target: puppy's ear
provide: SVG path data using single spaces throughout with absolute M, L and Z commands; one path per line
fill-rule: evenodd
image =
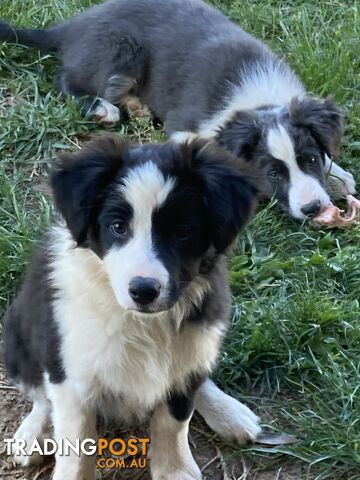
M 341 109 L 333 102 L 330 99 L 322 100 L 306 97 L 302 99 L 295 98 L 290 102 L 290 118 L 295 125 L 308 128 L 322 150 L 330 157 L 338 155 L 340 149 L 341 139 L 343 131 L 343 123 L 344 115 Z
M 118 170 L 122 168 L 124 159 L 128 150 L 126 144 L 110 136 L 99 137 L 96 141 L 90 143 L 83 149 L 77 153 L 63 154 L 59 157 L 51 174 L 51 184 L 54 195 L 56 207 L 64 218 L 69 229 L 78 245 L 84 244 L 87 239 L 88 230 L 101 206 L 108 186 L 114 178 Z
M 253 156 L 253 152 L 257 145 L 261 137 L 261 130 L 256 118 L 256 114 L 250 112 L 244 111 L 242 112 L 238 112 L 235 117 L 222 128 L 218 133 L 216 138 L 219 144 L 225 147 L 229 151 L 238 157 L 242 157 L 246 160 L 251 160 Z
M 235 167 L 236 159 L 222 148 L 214 144 L 196 141 L 188 144 L 192 161 L 192 167 L 199 179 L 206 204 L 209 228 L 211 240 L 217 252 L 221 253 L 231 244 L 254 212 L 257 202 L 257 189 L 255 182 L 248 173 Z

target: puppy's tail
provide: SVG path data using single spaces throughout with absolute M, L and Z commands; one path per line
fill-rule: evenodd
M 2 40 L 8 42 L 16 43 L 33 48 L 36 48 L 45 51 L 49 51 L 56 50 L 58 46 L 54 32 L 49 30 L 16 28 L 1 20 L 0 21 L 0 41 Z

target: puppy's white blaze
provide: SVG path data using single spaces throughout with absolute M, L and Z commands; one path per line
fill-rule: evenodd
M 152 212 L 163 204 L 176 182 L 171 178 L 166 179 L 156 165 L 152 162 L 148 162 L 143 165 L 132 170 L 124 180 L 124 184 L 120 188 L 123 195 L 134 211 L 130 227 L 133 237 L 122 247 L 112 247 L 104 259 L 104 264 L 119 304 L 126 309 L 135 309 L 136 305 L 130 296 L 128 290 L 131 279 L 137 276 L 155 278 L 161 284 L 161 292 L 157 301 L 161 302 L 166 296 L 169 282 L 169 272 L 157 257 L 153 249 L 152 234 Z
M 253 109 L 268 105 L 281 105 L 288 104 L 293 97 L 302 97 L 305 93 L 304 89 L 295 75 L 277 62 L 272 62 L 266 65 L 261 64 L 254 66 L 247 72 L 241 72 L 239 84 L 229 84 L 228 102 L 222 110 L 216 112 L 212 117 L 200 124 L 198 131 L 199 135 L 206 138 L 210 138 L 232 118 L 235 112 Z
M 162 205 L 173 188 L 175 184 L 174 178 L 165 178 L 155 163 L 149 161 L 142 165 L 131 170 L 127 176 L 123 181 L 124 185 L 120 187 L 125 198 L 133 208 L 134 212 L 134 220 L 139 223 L 145 220 L 150 220 L 146 215 L 157 207 Z
M 300 170 L 297 164 L 296 160 L 296 156 L 293 144 L 291 139 L 289 135 L 285 129 L 282 125 L 278 125 L 277 127 L 269 130 L 267 140 L 269 150 L 271 155 L 277 159 L 284 161 L 288 167 L 297 168 Z
M 325 208 L 330 202 L 330 198 L 318 180 L 314 177 L 303 172 L 298 165 L 294 148 L 292 141 L 286 129 L 279 124 L 276 128 L 270 129 L 268 133 L 267 142 L 270 154 L 275 158 L 284 162 L 288 168 L 289 176 L 289 182 L 288 197 L 290 213 L 296 218 L 303 219 L 307 216 L 300 209 L 312 201 L 320 200 L 321 205 L 321 209 Z

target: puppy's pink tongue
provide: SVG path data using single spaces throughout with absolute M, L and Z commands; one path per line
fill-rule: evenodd
M 346 228 L 350 228 L 356 221 L 360 221 L 360 201 L 351 195 L 347 195 L 347 211 L 345 212 L 337 207 L 335 205 L 331 204 L 324 210 L 318 215 L 314 217 L 309 221 L 311 225 L 316 228 L 331 228 L 335 227 Z

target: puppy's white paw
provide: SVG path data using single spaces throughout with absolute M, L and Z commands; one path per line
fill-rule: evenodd
M 329 166 L 329 172 L 328 182 L 330 189 L 330 191 L 338 195 L 342 195 L 344 196 L 348 195 L 352 195 L 356 193 L 356 182 L 352 174 L 341 167 L 335 162 L 331 162 Z M 328 159 L 328 164 L 330 161 Z
M 196 398 L 196 408 L 209 426 L 213 430 L 220 436 L 227 439 L 236 441 L 240 444 L 244 444 L 250 441 L 254 441 L 261 432 L 261 428 L 259 425 L 259 418 L 246 406 L 222 391 L 208 378 L 198 391 Z
M 107 124 L 112 124 L 116 123 L 120 121 L 120 112 L 119 108 L 107 101 L 103 99 L 99 99 L 98 105 L 92 110 L 91 115 L 97 120 L 102 123 Z
M 338 196 L 354 195 L 356 192 L 356 183 L 354 178 L 352 174 L 348 172 L 344 171 L 341 177 L 330 176 L 328 179 L 328 183 L 330 191 L 330 193 L 334 194 Z
M 249 408 L 230 396 L 227 396 L 226 400 L 222 403 L 221 410 L 213 411 L 211 415 L 205 417 L 205 419 L 211 429 L 215 431 L 219 435 L 224 438 L 237 441 L 240 444 L 245 444 L 250 441 L 254 441 L 261 431 L 261 427 L 259 425 L 259 419 Z
M 27 417 L 21 425 L 15 434 L 14 439 L 17 441 L 11 446 L 12 451 L 12 455 L 14 459 L 17 464 L 23 467 L 27 467 L 31 465 L 38 465 L 44 461 L 44 457 L 37 452 L 35 452 L 30 455 L 27 455 L 36 438 L 38 441 L 40 446 L 42 447 L 43 441 L 41 437 L 39 437 L 39 429 L 38 425 L 34 425 Z M 22 444 L 23 448 L 19 448 Z
M 350 172 L 343 170 L 343 172 L 340 179 L 337 180 L 341 183 L 342 183 L 347 192 L 344 193 L 352 195 L 356 193 L 356 182 L 353 175 Z
M 159 466 L 160 467 L 152 467 L 151 470 L 152 476 L 152 480 L 202 480 L 202 475 L 200 470 L 195 462 L 191 465 L 185 465 L 187 466 L 171 469 L 169 470 L 168 468 Z
M 21 466 L 22 467 L 27 467 L 36 465 L 40 465 L 44 461 L 44 457 L 42 456 L 38 453 L 34 453 L 31 455 L 16 454 L 14 450 L 12 456 L 17 465 Z

